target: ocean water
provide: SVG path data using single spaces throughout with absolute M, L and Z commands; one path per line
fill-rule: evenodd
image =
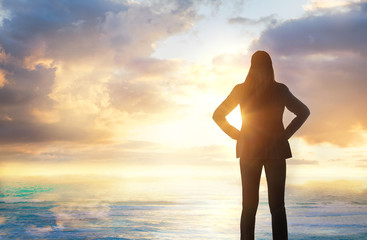
M 197 189 L 190 194 L 186 191 L 180 196 L 159 194 L 150 199 L 138 193 L 145 187 L 152 188 L 143 184 L 140 189 L 134 186 L 135 192 L 129 189 L 129 194 L 124 194 L 125 189 L 117 192 L 103 185 L 83 184 L 70 182 L 61 184 L 57 183 L 48 183 L 44 181 L 2 181 L 0 196 L 0 239 L 133 239 L 209 239 L 228 240 L 239 239 L 239 222 L 241 207 L 241 202 L 237 185 L 232 188 L 227 187 L 225 192 L 221 191 L 208 194 L 202 190 L 207 187 Z M 291 187 L 287 192 L 286 205 L 288 217 L 289 239 L 367 239 L 367 203 L 362 199 L 327 196 L 303 195 Z M 256 223 L 256 239 L 271 239 L 271 228 L 270 215 L 266 195 L 266 189 L 262 189 Z M 188 189 L 196 189 L 191 184 Z

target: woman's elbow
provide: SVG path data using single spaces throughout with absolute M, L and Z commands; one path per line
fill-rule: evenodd
M 215 110 L 212 116 L 212 118 L 216 123 L 221 122 L 221 121 L 223 118 L 221 114 L 216 110 L 216 112 Z
M 308 117 L 310 114 L 311 113 L 309 108 L 307 106 L 306 109 L 306 116 Z
M 305 120 L 309 117 L 311 112 L 310 111 L 308 107 L 305 107 L 304 112 L 303 110 L 302 116 Z
M 212 119 L 216 122 L 220 121 L 219 120 L 219 117 L 217 113 L 215 111 L 212 116 Z

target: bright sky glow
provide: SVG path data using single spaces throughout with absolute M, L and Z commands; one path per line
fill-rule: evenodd
M 74 6 L 73 1 L 62 3 L 66 6 L 28 2 L 22 9 L 15 3 L 3 1 L 0 13 L 0 135 L 1 142 L 0 173 L 3 177 L 26 176 L 91 175 L 121 177 L 128 179 L 162 178 L 166 179 L 183 178 L 231 179 L 234 175 L 238 177 L 238 161 L 235 157 L 235 142 L 220 131 L 211 118 L 213 111 L 230 92 L 235 85 L 244 81 L 249 67 L 251 54 L 257 49 L 268 50 L 273 59 L 277 81 L 287 84 L 292 92 L 309 106 L 312 114 L 309 120 L 291 141 L 294 158 L 289 160 L 289 184 L 303 184 L 309 181 L 330 181 L 344 179 L 366 182 L 365 171 L 367 166 L 366 113 L 360 105 L 365 99 L 366 54 L 365 47 L 367 36 L 362 30 L 354 35 L 353 29 L 365 29 L 366 1 L 348 1 L 294 0 L 280 1 L 262 0 L 206 2 L 196 1 L 185 3 L 179 1 L 127 2 L 97 0 L 82 6 Z M 228 121 L 238 128 L 242 125 L 238 108 L 228 116 Z M 335 31 L 342 21 L 348 33 Z M 288 112 L 285 123 L 293 117 Z M 39 8 L 46 10 L 41 15 Z

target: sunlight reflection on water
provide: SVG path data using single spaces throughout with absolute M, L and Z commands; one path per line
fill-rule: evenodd
M 0 224 L 0 239 L 168 239 L 239 239 L 239 222 L 241 207 L 240 190 L 226 186 L 217 186 L 217 195 L 199 192 L 195 190 L 195 194 L 175 198 L 171 195 L 165 198 L 143 201 L 141 195 L 138 200 L 133 200 L 131 194 L 128 200 L 118 200 L 115 192 L 107 188 L 96 190 L 91 194 L 90 189 L 83 189 L 72 184 L 51 184 L 12 182 L 2 183 L 0 205 L 1 209 Z M 327 203 L 309 202 L 305 199 L 301 204 L 296 197 L 289 196 L 287 200 L 287 208 L 290 238 L 295 239 L 364 239 L 367 235 L 367 205 L 341 202 L 331 202 Z M 271 220 L 266 195 L 263 190 L 260 195 L 260 201 L 257 219 L 256 234 L 259 239 L 271 239 Z M 208 183 L 204 183 L 202 187 L 206 189 Z

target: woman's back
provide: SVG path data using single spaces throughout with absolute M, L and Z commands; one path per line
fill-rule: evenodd
M 240 84 L 240 93 L 239 100 L 241 112 L 242 117 L 243 127 L 247 133 L 255 131 L 262 135 L 270 136 L 279 134 L 284 131 L 284 127 L 282 122 L 282 118 L 284 110 L 286 103 L 286 96 L 287 88 L 284 84 L 278 83 L 274 83 L 272 87 L 265 92 L 263 96 L 257 96 L 248 90 L 246 83 Z
M 237 100 L 240 106 L 242 119 L 242 127 L 240 133 L 240 137 L 237 144 L 237 157 L 241 157 L 255 159 L 260 159 L 269 158 L 274 159 L 289 158 L 292 156 L 287 135 L 284 128 L 283 121 L 283 115 L 285 107 L 299 116 L 309 114 L 308 109 L 305 109 L 299 102 L 290 92 L 287 86 L 281 83 L 275 82 L 260 95 L 255 93 L 246 82 L 236 85 L 232 93 Z

